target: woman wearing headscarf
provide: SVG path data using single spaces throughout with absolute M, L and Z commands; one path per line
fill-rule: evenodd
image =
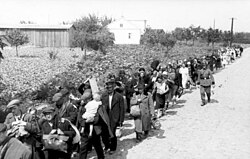
M 134 94 L 131 100 L 131 107 L 136 106 L 134 105 L 139 105 L 140 113 L 140 115 L 135 117 L 134 118 L 135 125 L 136 139 L 138 142 L 147 137 L 148 133 L 151 128 L 151 117 L 152 117 L 154 113 L 153 102 L 151 94 L 147 95 L 144 90 L 145 87 L 143 85 L 139 85 L 137 89 L 139 90 L 135 93 Z

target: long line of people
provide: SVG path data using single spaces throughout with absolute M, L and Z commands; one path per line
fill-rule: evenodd
M 77 90 L 82 95 L 78 97 L 72 94 L 73 90 L 62 88 L 54 95 L 52 100 L 55 104 L 44 104 L 37 107 L 30 107 L 27 111 L 23 111 L 20 107 L 21 101 L 17 99 L 12 100 L 7 106 L 10 111 L 6 118 L 4 124 L 0 124 L 0 159 L 7 159 L 19 158 L 26 159 L 69 159 L 78 154 L 80 159 L 86 159 L 89 151 L 95 148 L 98 159 L 104 159 L 106 153 L 111 155 L 117 151 L 117 128 L 122 127 L 127 113 L 129 119 L 134 119 L 135 125 L 136 141 L 140 142 L 147 137 L 152 127 L 156 128 L 158 123 L 154 121 L 164 115 L 169 106 L 173 106 L 177 104 L 179 99 L 186 90 L 196 86 L 198 75 L 202 62 L 207 61 L 211 70 L 218 69 L 232 62 L 243 53 L 244 50 L 229 48 L 219 50 L 217 55 L 205 56 L 201 58 L 193 58 L 181 60 L 175 60 L 167 64 L 162 63 L 158 60 L 153 61 L 150 70 L 141 68 L 133 73 L 120 70 L 117 76 L 111 73 L 107 78 L 106 85 L 106 91 L 102 93 L 93 90 L 89 81 L 87 79 Z M 11 153 L 13 151 L 18 153 Z

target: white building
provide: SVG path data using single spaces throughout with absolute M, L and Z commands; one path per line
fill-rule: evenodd
M 114 43 L 117 44 L 140 44 L 140 40 L 141 36 L 144 32 L 146 27 L 146 20 L 126 20 L 125 18 L 121 18 L 121 19 L 115 21 L 108 25 L 110 32 L 114 33 L 115 39 Z

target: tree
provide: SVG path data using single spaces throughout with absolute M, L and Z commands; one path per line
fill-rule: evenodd
M 234 42 L 237 43 L 250 44 L 250 33 L 244 32 L 237 32 L 239 33 L 235 33 L 234 36 Z
M 192 33 L 190 28 L 186 28 L 185 27 L 184 31 L 183 35 L 184 33 L 183 37 L 186 42 L 186 45 L 188 41 L 192 39 Z
M 75 29 L 73 33 L 73 37 L 72 46 L 76 47 L 80 47 L 82 51 L 85 50 L 85 58 L 86 56 L 86 49 L 89 48 L 96 50 L 100 50 L 101 52 L 105 53 L 105 48 L 108 46 L 113 44 L 114 38 L 114 34 L 110 33 L 107 27 L 107 25 L 113 20 L 108 19 L 107 17 L 101 18 L 100 18 L 93 14 L 94 15 L 89 14 L 91 15 L 83 17 L 79 19 L 74 22 L 74 27 Z
M 166 48 L 165 53 L 166 56 L 169 55 L 169 51 L 175 46 L 176 42 L 176 40 L 174 36 L 172 35 L 174 34 L 167 33 L 166 32 L 161 40 L 160 38 L 160 44 Z
M 212 43 L 212 45 L 213 47 L 215 42 L 219 42 L 221 39 L 222 31 L 218 30 L 220 29 L 215 29 L 209 28 L 207 31 L 207 40 L 208 44 L 211 43 Z
M 10 46 L 15 46 L 16 48 L 16 56 L 18 56 L 18 46 L 20 46 L 29 42 L 29 39 L 27 35 L 22 33 L 19 29 L 11 29 L 13 30 L 9 30 L 6 32 L 6 36 L 8 40 L 8 42 L 12 45 Z
M 231 32 L 229 31 L 224 31 L 222 35 L 222 39 L 225 45 L 228 46 L 231 40 Z
M 142 35 L 141 40 L 141 44 L 143 44 L 151 47 L 156 46 L 161 46 L 163 53 L 163 49 L 165 50 L 165 54 L 166 56 L 169 52 L 174 46 L 176 42 L 176 38 L 172 35 L 174 34 L 166 33 L 165 33 L 163 29 L 155 29 L 147 28 L 144 34 Z
M 183 41 L 184 39 L 184 37 L 185 33 L 184 35 L 185 29 L 186 28 L 174 28 L 176 29 L 172 32 L 173 36 L 177 39 L 175 40 Z
M 6 36 L 4 35 L 0 35 L 0 48 L 3 50 L 5 46 L 10 46 L 11 45 L 8 41 Z
M 189 28 L 191 32 L 191 39 L 193 40 L 193 44 L 191 45 L 194 45 L 194 41 L 198 39 L 200 35 L 201 29 L 201 27 L 200 26 L 196 27 L 192 25 L 189 27 Z
M 161 36 L 163 36 L 165 34 L 164 30 L 160 29 L 156 29 L 146 28 L 146 30 L 144 34 L 142 35 L 141 40 L 141 44 L 146 45 L 152 47 L 153 47 L 153 46 L 158 44 Z

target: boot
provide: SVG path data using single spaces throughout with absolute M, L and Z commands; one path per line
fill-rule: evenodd
M 141 133 L 136 132 L 136 142 L 138 143 L 142 141 L 140 134 Z
M 208 103 L 210 103 L 211 102 L 210 97 L 212 95 L 209 94 L 207 95 L 208 99 Z
M 165 115 L 166 113 L 167 108 L 168 109 L 169 102 L 166 102 L 166 103 L 163 109 L 162 110 L 162 115 Z
M 146 139 L 147 138 L 149 134 L 149 131 L 144 131 L 144 135 Z

